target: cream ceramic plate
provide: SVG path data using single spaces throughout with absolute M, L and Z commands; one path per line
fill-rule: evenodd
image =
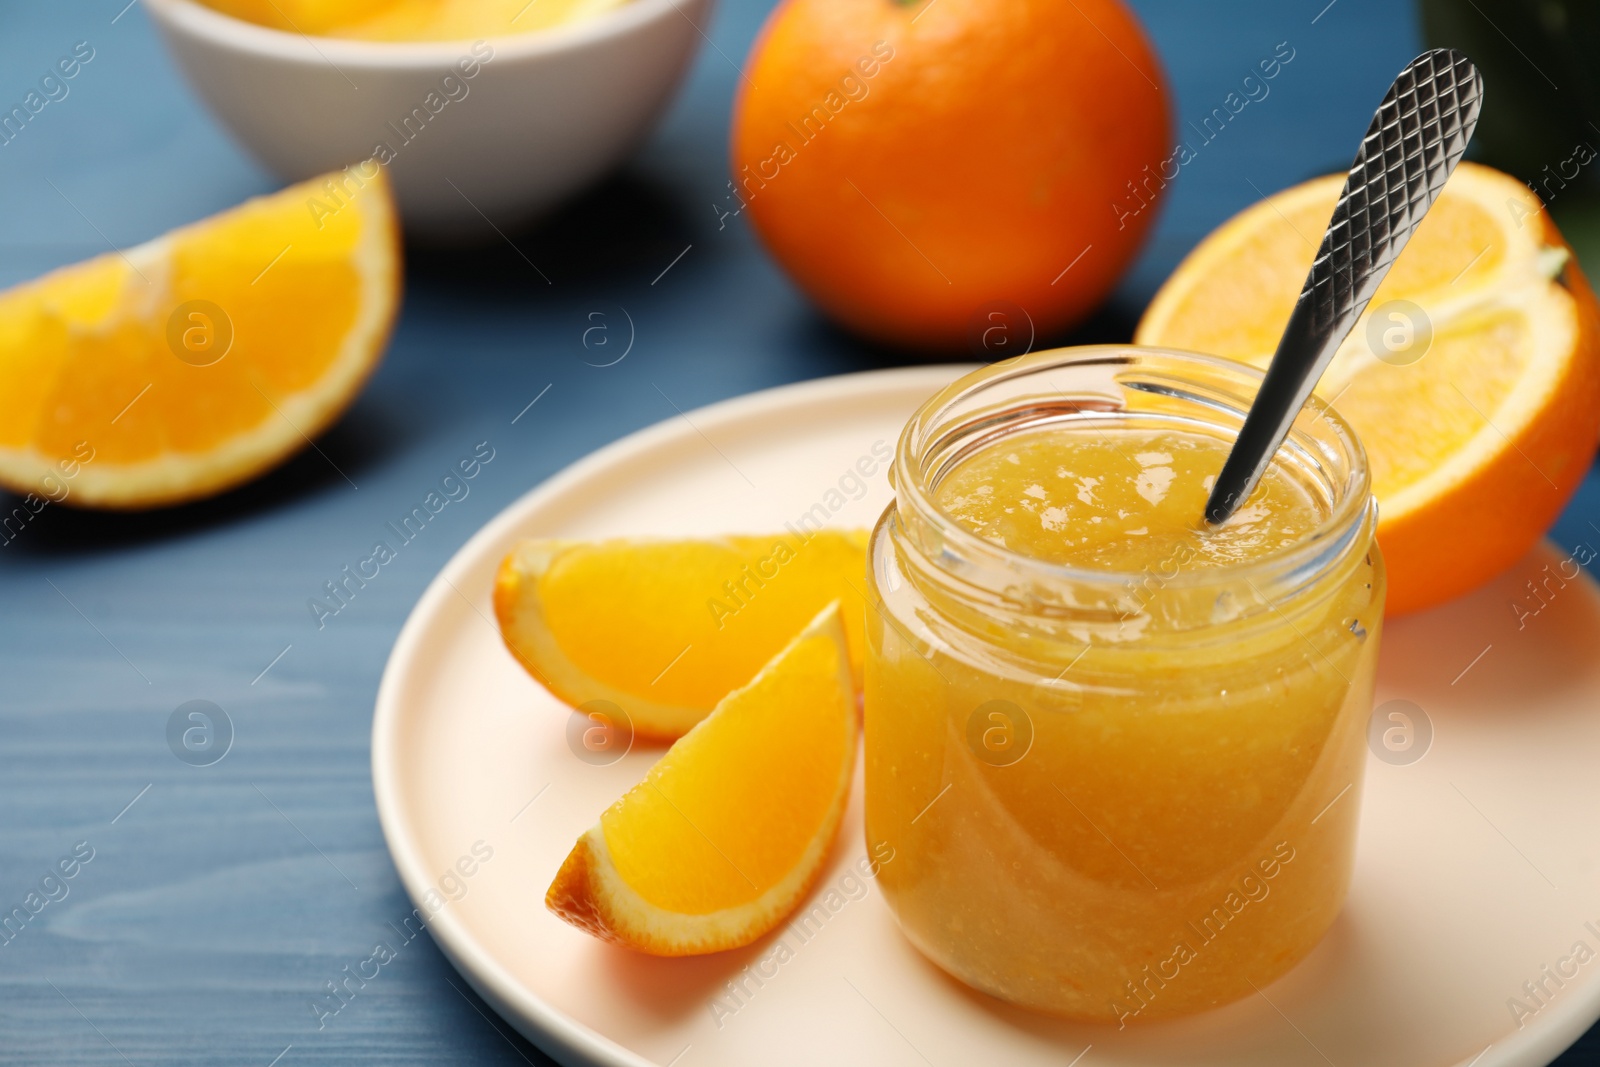
M 1542 548 L 1485 591 L 1426 616 L 1397 622 L 1386 635 L 1377 703 L 1385 714 L 1413 706 L 1412 763 L 1370 760 L 1354 888 L 1340 920 L 1312 956 L 1260 996 L 1197 1018 L 1118 1031 L 1032 1016 L 968 991 L 923 960 L 901 937 L 881 896 L 850 873 L 862 853 L 859 783 L 841 843 L 816 892 L 831 916 L 808 940 L 791 930 L 743 951 L 686 961 L 644 958 L 604 945 L 561 923 L 541 906 L 545 888 L 575 838 L 644 773 L 656 753 L 637 749 L 609 767 L 581 762 L 565 741 L 569 714 L 510 659 L 491 620 L 491 578 L 502 555 L 521 536 L 677 535 L 776 529 L 821 506 L 836 525 L 871 525 L 891 496 L 880 466 L 867 491 L 850 498 L 856 461 L 892 445 L 907 415 L 955 370 L 922 367 L 828 379 L 751 395 L 675 418 L 609 446 L 528 493 L 477 534 L 430 585 L 398 638 L 379 691 L 372 748 L 377 805 L 393 859 L 414 902 L 439 905 L 430 932 L 469 982 L 520 1031 L 564 1063 L 621 1065 L 1012 1064 L 1413 1067 L 1545 1065 L 1600 1016 L 1600 596 L 1554 549 Z M 1542 607 L 1524 583 L 1542 581 Z

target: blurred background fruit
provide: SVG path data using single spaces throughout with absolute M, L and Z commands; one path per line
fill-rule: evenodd
M 1316 390 L 1354 426 L 1367 450 L 1381 518 L 1377 536 L 1389 567 L 1388 611 L 1402 613 L 1431 607 L 1484 584 L 1532 550 L 1582 481 L 1600 439 L 1600 311 L 1587 281 L 1543 206 L 1520 181 L 1481 165 L 1462 163 L 1398 260 Z M 1135 335 L 1139 343 L 1205 351 L 1266 366 L 1316 251 L 1302 235 L 1323 233 L 1346 176 L 1338 173 L 1283 191 L 1245 210 L 1207 237 L 1182 263 L 1152 301 Z
M 427 41 L 464 40 L 540 30 L 577 22 L 620 5 L 628 0 L 398 0 L 202 0 L 207 6 L 241 19 L 288 32 L 382 41 Z
M 828 314 L 852 330 L 894 345 L 965 352 L 993 310 L 1025 317 L 1041 339 L 1082 320 L 1106 296 L 1136 254 L 1175 169 L 1160 173 L 1171 152 L 1169 93 L 1157 57 L 1133 13 L 1117 0 L 898 3 L 893 0 L 785 0 L 772 13 L 751 51 L 735 108 L 732 136 L 733 183 L 763 241 L 790 275 Z
M 83 507 L 138 509 L 180 503 L 212 495 L 251 479 L 305 447 L 346 409 L 382 356 L 399 305 L 401 252 L 392 196 L 382 167 L 370 162 L 251 201 L 133 248 L 68 266 L 0 294 L 0 484 L 32 500 L 47 499 Z
M 314 35 L 324 35 L 344 25 L 361 22 L 379 15 L 394 5 L 394 0 L 200 0 L 205 6 L 239 19 L 287 32 L 297 32 Z

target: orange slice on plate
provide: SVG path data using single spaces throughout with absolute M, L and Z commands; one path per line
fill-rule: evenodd
M 1528 186 L 1486 167 L 1464 162 L 1453 175 L 1317 388 L 1357 430 L 1367 450 L 1380 517 L 1378 538 L 1389 568 L 1388 610 L 1397 614 L 1433 606 L 1481 585 L 1523 556 L 1541 537 L 1582 480 L 1600 440 L 1600 309 L 1569 248 Z M 1207 352 L 1264 366 L 1270 360 L 1345 179 L 1341 173 L 1291 188 L 1245 210 L 1207 237 L 1180 265 L 1152 301 L 1136 332 L 1136 343 Z
M 748 944 L 778 925 L 811 889 L 835 837 L 848 798 L 857 744 L 857 725 L 847 643 L 838 604 L 830 605 L 744 687 L 728 694 L 705 719 L 672 746 L 638 785 L 606 811 L 570 852 L 547 892 L 546 906 L 568 922 L 600 938 L 655 955 L 678 956 L 714 952 Z
M 523 541 L 504 559 L 497 578 L 493 603 L 507 647 L 534 677 L 571 706 L 604 699 L 627 714 L 635 736 L 664 740 L 676 739 L 705 717 L 730 690 L 745 683 L 829 602 L 840 600 L 852 654 L 849 662 L 859 690 L 863 626 L 866 531 L 817 531 L 693 540 Z
M 382 168 L 371 162 L 262 197 L 124 252 L 104 254 L 0 293 L 0 486 L 81 506 L 132 509 L 180 503 L 220 492 L 256 476 L 305 446 L 347 407 L 381 357 L 399 301 L 400 245 L 393 200 Z

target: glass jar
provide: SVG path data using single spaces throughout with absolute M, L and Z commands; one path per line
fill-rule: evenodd
M 1247 561 L 1186 568 L 1181 557 L 1136 573 L 1088 570 L 1034 558 L 989 542 L 957 524 L 934 503 L 940 481 L 964 459 L 1017 433 L 1102 434 L 1115 429 L 1168 429 L 1233 439 L 1261 379 L 1259 370 L 1214 357 L 1122 345 L 1042 351 L 968 374 L 924 403 L 901 434 L 892 473 L 897 497 L 872 532 L 865 687 L 866 833 L 874 849 L 891 848 L 877 879 L 904 932 L 923 953 L 968 985 L 1035 1010 L 1117 1024 L 1199 1011 L 1246 995 L 1285 972 L 1314 948 L 1341 908 L 1350 878 L 1385 587 L 1365 455 L 1348 424 L 1313 398 L 1272 462 L 1305 489 L 1321 517 L 1312 534 Z

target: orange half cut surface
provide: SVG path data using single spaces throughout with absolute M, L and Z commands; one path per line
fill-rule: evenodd
M 1399 613 L 1426 608 L 1475 588 L 1520 559 L 1545 532 L 1585 475 L 1600 437 L 1600 311 L 1586 279 L 1543 205 L 1527 186 L 1488 167 L 1462 162 L 1396 262 L 1316 390 L 1352 424 L 1367 449 L 1380 518 L 1378 535 L 1389 569 L 1388 610 Z M 1287 321 L 1346 177 L 1333 174 L 1276 194 L 1240 213 L 1202 241 L 1161 288 L 1139 324 L 1135 342 L 1210 353 L 1266 366 Z

